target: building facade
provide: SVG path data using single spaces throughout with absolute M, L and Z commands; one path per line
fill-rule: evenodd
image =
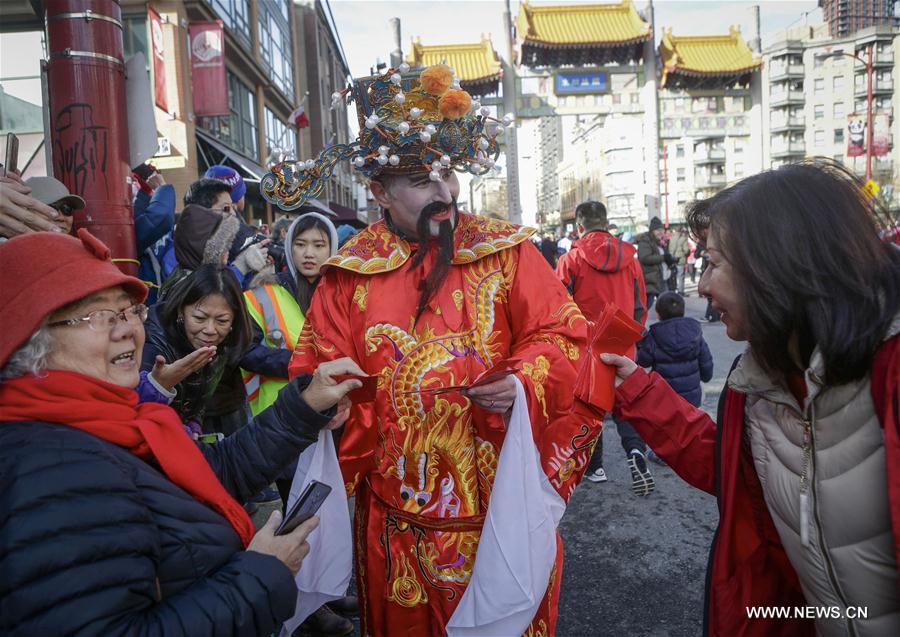
M 873 26 L 897 26 L 895 0 L 819 0 L 819 5 L 822 9 L 824 19 L 828 27 L 829 35 L 834 38 L 841 38 L 849 36 L 860 30 Z
M 871 177 L 881 188 L 886 204 L 895 205 L 894 192 L 898 183 L 897 169 L 900 158 L 896 144 L 900 130 L 894 115 L 898 107 L 896 70 L 900 61 L 900 37 L 896 29 L 885 26 L 870 27 L 843 38 L 830 38 L 828 25 L 786 31 L 764 54 L 765 60 L 763 100 L 764 111 L 768 113 L 764 131 L 770 142 L 765 149 L 765 165 L 774 167 L 812 157 L 828 157 L 840 162 L 862 177 L 866 174 L 865 152 L 855 153 L 850 150 L 850 137 L 855 134 L 864 139 L 868 107 L 868 79 L 866 69 L 870 47 L 872 54 L 872 112 L 875 120 L 888 122 L 887 154 L 871 158 Z
M 244 216 L 248 222 L 270 223 L 277 212 L 260 197 L 258 184 L 271 162 L 320 150 L 324 143 L 339 143 L 350 138 L 345 116 L 329 111 L 331 91 L 345 87 L 349 79 L 346 62 L 339 48 L 335 26 L 329 22 L 319 0 L 298 1 L 284 0 L 153 0 L 149 3 L 136 0 L 121 0 L 123 41 L 126 59 L 140 51 L 148 61 L 147 73 L 154 83 L 151 46 L 154 37 L 162 49 L 168 110 L 154 106 L 154 126 L 160 141 L 157 155 L 150 160 L 182 197 L 186 190 L 211 164 L 226 164 L 238 170 L 249 188 Z M 223 23 L 228 115 L 202 118 L 194 113 L 194 94 L 191 80 L 189 28 L 192 23 L 218 21 Z M 40 43 L 43 24 L 26 3 L 4 3 L 3 38 L 11 29 Z M 356 209 L 356 191 L 348 173 L 337 178 L 328 193 L 329 201 Z M 308 106 L 310 127 L 298 131 L 288 119 L 308 91 L 312 97 L 314 88 L 325 109 Z M 148 19 L 148 6 L 160 15 L 163 27 L 154 34 Z M 47 109 L 40 91 L 29 103 L 28 112 Z M 306 64 L 309 57 L 329 61 L 331 67 Z M 131 121 L 128 126 L 147 126 L 148 122 Z M 40 87 L 40 74 L 32 80 Z M 46 46 L 40 55 L 46 59 Z M 27 124 L 33 128 L 32 115 Z

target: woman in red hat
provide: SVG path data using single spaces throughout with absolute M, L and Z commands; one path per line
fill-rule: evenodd
M 320 428 L 340 426 L 350 410 L 344 394 L 361 384 L 354 379 L 337 384 L 331 375 L 362 372 L 347 358 L 320 367 L 313 378 L 297 379 L 283 389 L 275 403 L 240 432 L 219 444 L 198 446 L 188 437 L 176 412 L 164 404 L 140 403 L 133 389 L 138 382 L 144 331 L 146 286 L 115 268 L 106 246 L 82 228 L 78 238 L 43 232 L 17 237 L 0 246 L 0 488 L 0 572 L 0 633 L 13 635 L 72 634 L 132 635 L 136 634 L 269 635 L 294 613 L 296 598 L 294 577 L 308 549 L 305 539 L 318 523 L 314 519 L 283 536 L 273 535 L 282 515 L 276 511 L 258 533 L 240 503 L 261 489 L 317 437 Z

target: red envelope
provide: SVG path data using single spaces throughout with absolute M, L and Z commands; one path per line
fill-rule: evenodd
M 333 375 L 332 378 L 337 384 L 351 379 L 361 380 L 363 386 L 350 391 L 346 396 L 355 404 L 371 402 L 375 400 L 377 389 L 378 376 L 360 376 L 352 374 L 342 374 L 338 375 Z
M 608 353 L 626 355 L 634 344 L 642 337 L 643 327 L 629 317 L 620 309 L 612 303 L 607 303 L 597 320 L 589 329 L 589 345 L 576 378 L 575 397 L 594 408 L 606 412 L 611 411 L 614 403 L 614 392 L 615 368 L 602 362 L 599 358 L 600 353 Z

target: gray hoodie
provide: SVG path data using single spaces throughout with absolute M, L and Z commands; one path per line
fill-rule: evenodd
M 329 231 L 331 256 L 336 255 L 339 241 L 336 229 L 332 221 L 322 214 L 315 212 L 308 212 L 298 216 L 291 224 L 285 236 L 284 243 L 284 247 L 287 264 L 290 273 L 295 282 L 297 279 L 298 273 L 292 257 L 292 243 L 295 237 L 296 229 L 301 219 L 305 217 L 312 216 L 324 222 Z

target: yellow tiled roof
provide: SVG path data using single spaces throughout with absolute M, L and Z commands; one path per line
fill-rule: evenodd
M 478 82 L 497 79 L 501 76 L 501 64 L 497 54 L 494 50 L 490 39 L 482 35 L 482 42 L 467 44 L 433 45 L 423 45 L 418 38 L 414 39 L 411 52 L 407 57 L 407 62 L 414 67 L 424 67 L 445 63 L 454 69 L 458 78 L 463 82 Z
M 659 47 L 660 58 L 663 66 L 663 87 L 667 75 L 673 73 L 696 76 L 711 75 L 735 75 L 761 68 L 762 62 L 761 57 L 755 56 L 741 35 L 739 29 L 730 26 L 728 35 L 720 36 L 673 36 L 671 28 L 664 30 L 662 41 Z
M 516 19 L 518 37 L 528 42 L 552 45 L 603 44 L 622 44 L 644 41 L 651 37 L 650 25 L 641 18 L 631 0 L 621 0 L 621 2 L 598 4 L 532 6 L 527 1 L 523 1 Z

